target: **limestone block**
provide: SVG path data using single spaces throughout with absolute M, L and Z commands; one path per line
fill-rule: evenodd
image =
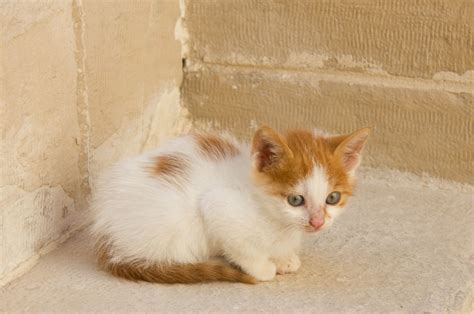
M 389 75 L 424 78 L 431 78 L 445 72 L 451 72 L 457 75 L 472 75 L 473 65 L 473 40 L 472 17 L 474 2 L 467 0 L 414 1 L 410 0 L 382 1 L 353 1 L 339 0 L 335 1 L 293 0 L 205 1 L 187 0 L 186 5 L 186 24 L 189 32 L 190 58 L 210 63 L 251 65 L 305 69 L 325 69 L 372 73 L 384 73 Z
M 57 2 L 39 2 L 31 5 L 27 2 L 1 2 L 1 12 L 2 44 L 0 50 L 1 65 L 0 94 L 1 131 L 0 152 L 0 214 L 1 218 L 0 233 L 0 278 L 17 267 L 25 260 L 36 255 L 45 246 L 52 243 L 81 224 L 80 216 L 85 207 L 85 195 L 81 185 L 82 177 L 78 163 L 81 148 L 78 144 L 80 134 L 76 108 L 76 69 L 71 10 L 71 1 Z
M 229 129 L 247 139 L 258 124 L 266 123 L 281 129 L 299 127 L 320 128 L 332 132 L 349 132 L 361 127 L 374 127 L 367 149 L 365 165 L 393 168 L 420 174 L 425 173 L 435 176 L 472 183 L 474 178 L 472 164 L 474 146 L 472 140 L 473 129 L 472 118 L 474 113 L 473 95 L 468 88 L 454 84 L 430 82 L 415 84 L 411 81 L 387 79 L 369 76 L 345 76 L 319 73 L 238 67 L 212 65 L 208 67 L 202 66 L 199 71 L 188 71 L 183 84 L 183 104 L 189 111 L 196 126 L 206 128 Z

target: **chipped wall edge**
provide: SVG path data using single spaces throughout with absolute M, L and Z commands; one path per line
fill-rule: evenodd
M 31 38 L 51 37 L 51 45 L 41 45 L 45 66 L 49 71 L 49 62 L 58 63 L 54 58 L 48 58 L 48 49 L 54 48 L 55 38 L 62 36 L 71 40 L 62 40 L 69 67 L 63 67 L 43 80 L 39 80 L 33 87 L 39 89 L 49 82 L 47 79 L 60 77 L 67 69 L 70 80 L 65 83 L 70 89 L 55 88 L 64 94 L 71 95 L 64 103 L 69 107 L 65 113 L 73 121 L 65 122 L 65 127 L 75 133 L 71 138 L 58 127 L 59 133 L 54 138 L 64 139 L 74 149 L 74 155 L 48 155 L 40 160 L 63 158 L 69 159 L 64 168 L 72 169 L 70 174 L 57 167 L 57 163 L 48 164 L 36 163 L 39 173 L 29 173 L 30 169 L 21 168 L 19 177 L 14 163 L 18 160 L 10 158 L 9 147 L 14 150 L 20 134 L 29 146 L 36 147 L 33 151 L 29 150 L 20 162 L 28 165 L 28 158 L 38 159 L 37 153 L 46 154 L 45 149 L 59 148 L 53 140 L 49 147 L 37 141 L 27 141 L 29 132 L 48 132 L 47 124 L 41 123 L 31 125 L 29 120 L 22 122 L 19 133 L 16 129 L 20 123 L 12 118 L 6 129 L 9 142 L 2 143 L 2 153 L 1 160 L 6 159 L 8 168 L 2 167 L 2 190 L 9 192 L 0 199 L 0 225 L 8 224 L 3 230 L 20 227 L 22 232 L 32 225 L 35 230 L 23 244 L 15 240 L 15 232 L 6 237 L 0 232 L 0 286 L 6 285 L 30 270 L 42 256 L 49 253 L 70 237 L 87 228 L 90 222 L 88 204 L 97 174 L 116 161 L 130 155 L 138 154 L 153 147 L 166 138 L 185 132 L 191 125 L 186 109 L 180 106 L 180 90 L 182 75 L 181 56 L 185 56 L 187 36 L 182 24 L 184 3 L 179 1 L 157 0 L 135 4 L 124 2 L 119 5 L 113 5 L 86 0 L 71 0 L 61 3 L 39 3 L 34 8 L 6 3 L 20 20 L 21 31 L 9 37 L 11 41 L 21 40 L 23 44 L 30 44 Z M 103 49 L 95 46 L 97 42 L 110 37 L 108 32 L 114 32 L 119 29 L 126 29 L 122 39 L 114 41 Z M 19 107 L 6 113 L 13 117 L 31 117 L 28 108 Z M 49 197 L 54 205 L 43 205 L 44 201 L 34 198 L 45 190 L 55 191 Z M 0 102 L 16 104 L 18 97 L 2 93 Z M 30 25 L 31 9 L 40 15 L 43 22 Z M 107 53 L 114 49 L 123 53 L 113 53 L 113 68 L 103 64 L 110 60 Z M 111 16 L 107 23 L 101 19 L 100 10 L 106 10 Z M 67 205 L 68 219 L 61 218 L 62 202 Z M 99 32 L 94 30 L 98 19 L 107 24 Z M 31 102 L 42 109 L 42 99 L 33 98 Z M 15 54 L 17 45 L 9 43 L 9 52 Z M 12 65 L 9 69 L 20 76 L 22 72 Z M 49 174 L 65 172 L 63 176 L 57 175 L 52 182 Z M 8 252 L 20 251 L 15 257 L 7 258 Z M 64 176 L 69 178 L 63 190 L 61 181 Z M 128 14 L 133 20 L 116 18 Z M 56 109 L 54 101 L 48 99 L 49 106 Z M 59 190 L 64 194 L 64 200 L 57 194 Z M 153 67 L 143 67 L 143 64 L 153 64 Z M 136 84 L 126 84 L 131 78 Z M 137 33 L 142 36 L 137 42 Z M 31 176 L 35 181 L 29 182 Z M 160 42 L 156 42 L 157 34 Z

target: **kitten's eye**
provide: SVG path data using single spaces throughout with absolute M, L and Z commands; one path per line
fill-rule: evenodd
M 297 207 L 295 206 L 300 206 L 304 204 L 304 197 L 301 195 L 289 195 L 287 199 L 288 203 L 292 206 Z
M 341 197 L 341 196 L 340 192 L 334 191 L 327 196 L 326 203 L 330 205 L 335 205 L 340 201 Z

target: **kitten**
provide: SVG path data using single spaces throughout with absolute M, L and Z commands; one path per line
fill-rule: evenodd
M 126 279 L 165 283 L 188 283 L 219 280 L 253 283 L 272 280 L 276 274 L 295 272 L 301 265 L 297 254 L 303 232 L 314 232 L 328 227 L 339 213 L 353 191 L 354 173 L 360 162 L 362 149 L 369 134 L 369 129 L 365 128 L 348 135 L 330 136 L 302 130 L 292 130 L 283 135 L 264 125 L 256 131 L 250 145 L 241 143 L 231 137 L 200 133 L 183 136 L 170 141 L 154 151 L 118 164 L 100 181 L 93 206 L 97 215 L 93 225 L 99 264 L 113 274 Z

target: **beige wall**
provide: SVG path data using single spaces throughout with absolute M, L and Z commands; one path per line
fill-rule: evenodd
M 317 127 L 333 132 L 348 132 L 362 126 L 371 126 L 375 128 L 367 152 L 366 165 L 393 168 L 466 182 L 474 183 L 473 161 L 473 101 L 474 81 L 472 21 L 474 2 L 467 0 L 412 1 L 408 0 L 384 1 L 295 1 L 291 0 L 201 1 L 187 0 L 186 5 L 185 24 L 189 33 L 186 73 L 183 88 L 183 105 L 190 111 L 194 124 L 202 127 L 231 128 L 243 137 L 248 137 L 257 124 L 264 122 L 282 129 L 290 127 Z
M 96 174 L 113 161 L 126 155 L 135 154 L 155 144 L 162 138 L 185 126 L 178 117 L 183 114 L 179 107 L 179 87 L 181 80 L 181 46 L 174 36 L 175 26 L 180 14 L 178 0 L 120 1 L 1 1 L 0 6 L 1 61 L 0 66 L 0 131 L 0 282 L 6 282 L 32 265 L 39 256 L 82 226 L 87 223 L 87 201 Z

